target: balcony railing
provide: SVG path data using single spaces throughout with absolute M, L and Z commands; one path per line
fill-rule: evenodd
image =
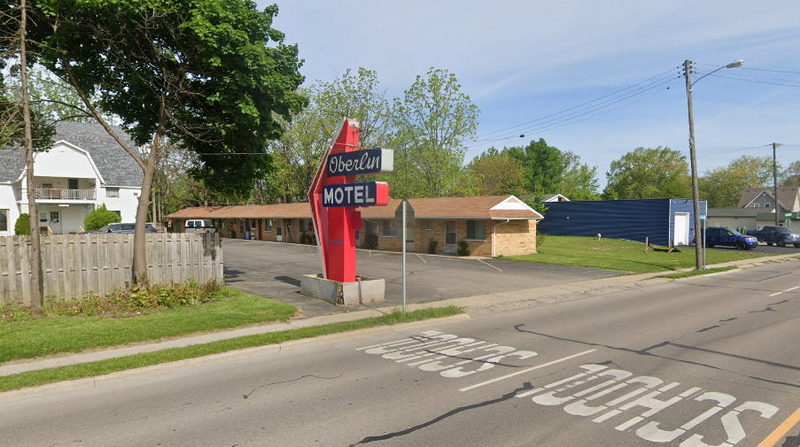
M 55 188 L 34 188 L 34 197 L 38 200 L 95 200 L 96 196 L 95 189 L 77 189 Z

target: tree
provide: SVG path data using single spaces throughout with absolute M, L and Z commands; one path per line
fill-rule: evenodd
M 15 231 L 15 235 L 21 236 L 26 235 L 30 235 L 31 231 L 29 221 L 29 213 L 21 213 L 17 219 L 14 227 Z
M 532 141 L 525 147 L 513 147 L 505 149 L 508 154 L 519 161 L 525 169 L 525 183 L 526 189 L 536 195 L 559 192 L 565 168 L 565 163 L 562 152 L 555 147 L 549 145 L 541 138 L 537 141 Z
M 597 167 L 593 167 L 581 162 L 580 156 L 574 153 L 568 151 L 562 153 L 562 161 L 564 167 L 562 173 L 561 184 L 555 192 L 560 193 L 572 200 L 595 200 L 599 198 L 599 185 L 597 177 Z
M 111 2 L 100 0 L 36 0 L 36 19 L 32 34 L 41 42 L 39 62 L 74 88 L 85 109 L 118 142 L 143 170 L 144 180 L 137 210 L 132 277 L 136 281 L 146 279 L 144 231 L 154 172 L 165 143 L 178 144 L 198 155 L 198 163 L 192 174 L 220 192 L 249 192 L 254 179 L 263 176 L 269 170 L 270 160 L 264 151 L 267 141 L 279 137 L 282 131 L 278 118 L 288 119 L 306 103 L 295 91 L 302 80 L 296 46 L 283 44 L 284 35 L 271 27 L 278 8 L 273 4 L 260 12 L 251 0 L 122 0 Z M 100 113 L 101 109 L 117 116 L 137 146 L 128 145 L 123 137 Z
M 388 127 L 388 103 L 375 71 L 360 67 L 354 72 L 348 69 L 341 77 L 329 82 L 318 82 L 301 92 L 309 98 L 309 106 L 291 120 L 283 123 L 285 131 L 280 139 L 270 144 L 270 152 L 274 157 L 276 170 L 268 177 L 261 179 L 257 182 L 254 197 L 258 202 L 279 200 L 285 202 L 304 201 L 320 162 L 329 147 L 333 135 L 340 127 L 344 116 L 359 120 L 360 143 L 366 147 L 386 146 Z
M 395 149 L 394 164 L 394 174 L 382 177 L 390 180 L 393 197 L 438 197 L 456 193 L 461 172 L 466 140 L 474 136 L 477 128 L 478 107 L 472 102 L 469 96 L 462 92 L 455 75 L 447 70 L 431 68 L 425 76 L 418 76 L 410 88 L 405 91 L 402 97 L 395 99 L 392 111 L 392 124 L 394 131 L 391 147 Z
M 467 195 L 501 195 L 510 194 L 519 195 L 525 192 L 524 184 L 525 182 L 524 169 L 521 163 L 507 153 L 498 151 L 493 147 L 477 156 L 467 165 L 462 183 L 463 193 Z
M 121 221 L 120 215 L 112 211 L 107 210 L 105 203 L 99 207 L 93 210 L 85 217 L 84 226 L 85 231 L 95 231 L 111 223 L 116 223 Z
M 800 187 L 800 160 L 790 163 L 786 169 L 782 171 L 780 175 L 781 181 L 781 186 L 795 186 Z
M 759 187 L 772 183 L 773 169 L 772 158 L 768 156 L 758 157 L 746 155 L 730 162 L 727 166 L 714 169 L 707 172 L 700 180 L 699 185 L 702 199 L 707 199 L 710 207 L 725 208 L 736 208 L 743 190 L 753 187 Z
M 607 173 L 607 185 L 603 193 L 604 199 L 633 199 L 656 198 L 687 197 L 691 196 L 691 184 L 686 157 L 679 152 L 665 147 L 649 148 L 640 147 L 611 162 L 610 169 Z

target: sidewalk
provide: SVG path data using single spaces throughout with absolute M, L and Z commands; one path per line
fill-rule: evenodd
M 250 335 L 254 335 L 380 316 L 395 310 L 397 306 L 390 306 L 293 320 L 285 323 L 274 323 L 203 334 L 180 337 L 167 340 L 91 351 L 73 354 L 64 354 L 51 357 L 9 362 L 0 366 L 0 377 L 30 371 L 90 362 L 173 348 L 202 344 Z M 655 277 L 674 272 L 656 272 L 643 274 L 619 276 L 590 280 L 574 283 L 450 299 L 408 305 L 408 311 L 433 307 L 458 306 L 469 312 L 491 311 L 505 308 L 524 307 L 582 298 L 590 294 L 595 295 L 638 287 L 662 284 L 674 280 Z M 722 267 L 731 266 L 745 268 L 797 258 L 798 254 L 792 254 L 742 260 L 713 265 L 708 267 Z M 693 270 L 681 269 L 676 272 Z

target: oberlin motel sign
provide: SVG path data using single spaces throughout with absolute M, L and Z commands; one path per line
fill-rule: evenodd
M 308 198 L 312 210 L 313 224 L 322 260 L 324 274 L 326 279 L 342 282 L 354 282 L 356 278 L 356 231 L 361 229 L 361 215 L 355 208 L 369 206 L 386 206 L 389 200 L 389 191 L 388 184 L 384 182 L 355 182 L 356 175 L 384 172 L 391 172 L 393 167 L 393 154 L 391 150 L 383 149 L 362 149 L 359 144 L 359 129 L 357 121 L 345 118 L 338 135 L 323 159 L 308 194 Z

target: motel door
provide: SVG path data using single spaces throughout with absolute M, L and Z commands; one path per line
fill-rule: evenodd
M 447 253 L 456 253 L 456 225 L 455 221 L 447 221 L 446 224 L 445 240 L 445 244 L 444 251 Z

